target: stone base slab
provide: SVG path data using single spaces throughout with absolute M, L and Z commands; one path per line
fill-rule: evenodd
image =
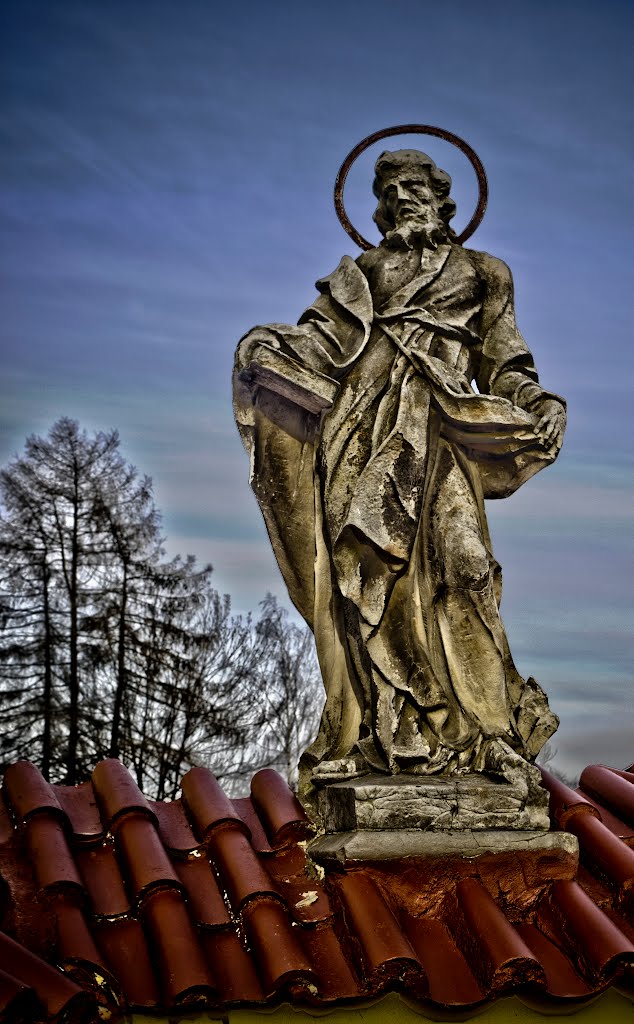
M 548 813 L 548 793 L 539 786 L 529 786 L 490 778 L 481 774 L 476 774 L 447 778 L 407 775 L 385 776 L 377 774 L 324 785 L 319 794 L 319 813 L 326 834 L 367 830 L 479 831 L 492 830 L 548 831 L 550 825 Z
M 380 831 L 362 830 L 319 836 L 308 844 L 308 852 L 312 860 L 325 866 L 343 865 L 351 862 L 399 860 L 405 858 L 443 858 L 456 857 L 472 859 L 492 854 L 503 854 L 533 855 L 537 862 L 543 864 L 545 876 L 550 880 L 554 862 L 568 863 L 568 870 L 557 876 L 575 878 L 578 864 L 579 849 L 577 837 L 567 832 L 522 831 L 518 830 L 496 830 L 423 832 L 418 830 Z

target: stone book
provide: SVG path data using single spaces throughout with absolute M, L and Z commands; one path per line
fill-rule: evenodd
M 338 382 L 319 372 L 301 364 L 291 357 L 267 345 L 262 344 L 255 350 L 253 359 L 240 374 L 241 380 L 251 387 L 257 386 L 281 396 L 311 414 L 318 416 L 331 407 L 339 389 Z

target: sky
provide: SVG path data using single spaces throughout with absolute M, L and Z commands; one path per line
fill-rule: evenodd
M 488 504 L 494 548 L 506 576 L 502 612 L 516 663 L 543 684 L 563 724 L 553 742 L 558 767 L 573 774 L 594 760 L 623 767 L 634 760 L 632 681 L 632 350 L 630 325 L 633 149 L 631 52 L 634 8 L 628 0 L 535 0 L 512 3 L 489 0 L 321 0 L 320 4 L 270 0 L 108 0 L 5 0 L 0 6 L 0 366 L 0 464 L 21 450 L 28 433 L 44 433 L 60 415 L 72 416 L 89 430 L 119 429 L 124 456 L 152 477 L 170 554 L 190 552 L 214 566 L 216 587 L 231 595 L 235 611 L 255 610 L 268 590 L 288 602 L 248 480 L 248 464 L 231 417 L 230 376 L 235 343 L 255 323 L 294 322 L 314 297 L 314 281 L 358 250 L 337 222 L 331 197 L 335 176 L 347 152 L 364 136 L 392 124 L 433 124 L 465 138 L 481 157 L 488 175 L 491 199 L 484 220 L 468 245 L 506 260 L 514 274 L 518 323 L 535 357 L 543 385 L 568 399 L 569 427 L 560 460 L 507 500 Z M 441 140 L 407 136 L 386 145 L 423 148 L 453 176 L 457 231 L 467 223 L 478 199 L 475 177 L 464 155 Z M 370 185 L 379 143 L 353 166 L 344 195 L 349 215 L 362 234 L 376 242 Z

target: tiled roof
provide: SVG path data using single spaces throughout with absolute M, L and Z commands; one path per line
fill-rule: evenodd
M 578 835 L 582 860 L 577 874 L 554 855 L 523 862 L 517 855 L 355 864 L 323 874 L 308 863 L 304 847 L 314 832 L 295 796 L 276 773 L 267 769 L 254 775 L 250 798 L 229 800 L 208 770 L 194 767 L 182 780 L 182 799 L 159 804 L 145 798 L 122 763 L 110 759 L 97 765 L 90 781 L 76 787 L 50 786 L 30 762 L 17 762 L 6 771 L 0 817 L 0 1021 L 93 1021 L 100 1005 L 112 1011 L 138 1009 L 172 1011 L 288 1002 L 325 1007 L 399 990 L 435 1015 L 443 1007 L 464 1013 L 504 994 L 517 993 L 531 1002 L 573 1009 L 612 984 L 628 994 L 634 992 L 634 773 L 596 766 L 586 769 L 576 793 L 544 771 L 554 826 Z

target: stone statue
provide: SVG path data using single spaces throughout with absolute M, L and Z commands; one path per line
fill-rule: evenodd
M 251 458 L 251 479 L 290 597 L 313 631 L 327 696 L 319 733 L 300 763 L 300 797 L 311 807 L 318 786 L 371 773 L 450 776 L 479 772 L 534 785 L 537 770 L 529 765 L 558 724 L 537 681 L 520 677 L 513 662 L 500 616 L 501 570 L 492 553 L 483 499 L 506 497 L 558 455 L 565 426 L 565 401 L 540 387 L 532 357 L 514 321 L 512 274 L 499 259 L 458 245 L 450 223 L 455 211 L 449 176 L 422 152 L 384 152 L 376 163 L 373 189 L 378 201 L 374 219 L 384 239 L 355 260 L 345 255 L 333 273 L 317 282 L 318 296 L 294 326 L 271 324 L 251 330 L 238 345 L 234 378 L 235 410 L 240 433 Z

